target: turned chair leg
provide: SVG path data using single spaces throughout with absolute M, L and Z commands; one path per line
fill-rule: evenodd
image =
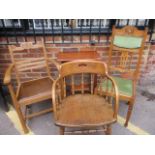
M 124 125 L 126 128 L 128 125 L 128 123 L 130 119 L 133 108 L 133 102 L 129 102 L 128 110 L 126 118 L 126 121 Z
M 112 134 L 112 130 L 111 125 L 107 125 L 106 128 L 105 134 L 107 135 L 111 135 Z
M 60 135 L 64 135 L 65 128 L 64 127 L 60 127 L 59 129 L 59 133 Z

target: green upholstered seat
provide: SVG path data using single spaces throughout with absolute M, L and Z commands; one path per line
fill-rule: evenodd
M 119 92 L 119 94 L 123 95 L 132 96 L 132 88 L 133 90 L 132 85 L 132 80 L 122 78 L 118 77 L 113 77 L 113 78 L 115 81 L 117 85 Z M 107 85 L 105 81 L 103 84 L 102 82 L 102 90 L 107 90 Z M 111 90 L 111 87 L 112 85 L 110 81 L 107 82 L 109 82 L 108 85 L 108 90 Z
M 134 48 L 140 48 L 141 47 L 142 39 L 141 37 L 137 37 L 125 36 L 120 36 L 118 35 L 114 37 L 114 39 L 113 44 L 118 47 L 131 49 Z

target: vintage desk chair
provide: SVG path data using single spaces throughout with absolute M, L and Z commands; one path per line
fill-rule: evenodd
M 108 66 L 110 74 L 112 74 L 114 79 L 115 80 L 118 87 L 119 93 L 119 98 L 120 100 L 124 100 L 128 102 L 128 110 L 126 118 L 125 126 L 127 126 L 130 118 L 134 103 L 136 94 L 136 87 L 137 81 L 139 77 L 141 64 L 142 62 L 142 57 L 144 48 L 144 44 L 147 36 L 147 30 L 139 30 L 135 27 L 129 26 L 127 26 L 123 28 L 117 28 L 113 27 L 111 43 L 109 53 Z M 102 87 L 104 87 L 104 83 L 103 82 Z
M 52 63 L 59 69 L 59 65 L 53 60 L 48 58 L 47 55 L 45 47 L 43 43 L 44 42 L 36 42 L 38 43 L 34 44 L 31 42 L 24 42 L 26 43 L 21 43 L 19 47 L 12 45 L 9 46 L 9 47 L 12 63 L 7 70 L 4 79 L 4 84 L 6 84 L 7 85 L 13 101 L 13 104 L 19 117 L 22 127 L 25 133 L 27 133 L 28 129 L 26 125 L 26 119 L 29 119 L 35 116 L 46 113 L 52 111 L 52 107 L 41 111 L 36 113 L 26 114 L 28 112 L 23 112 L 22 107 L 27 107 L 30 105 L 47 99 L 51 99 L 51 92 L 52 86 L 54 79 L 52 78 L 49 65 Z M 34 79 L 26 81 L 22 81 L 22 73 L 26 72 L 27 73 L 31 72 L 31 70 L 37 70 L 39 69 L 43 69 L 47 72 L 47 76 L 43 77 L 38 77 Z M 16 93 L 13 86 L 11 82 L 11 73 L 13 72 L 13 68 L 14 69 L 16 76 L 17 82 L 17 86 Z M 22 54 L 22 52 L 26 53 L 27 54 L 24 59 L 20 59 L 20 58 L 16 59 L 16 54 L 18 53 Z
M 78 60 L 65 63 L 61 65 L 60 70 L 60 76 L 54 83 L 52 88 L 53 110 L 54 110 L 55 124 L 60 127 L 60 134 L 64 134 L 66 128 L 74 128 L 74 130 L 78 129 L 82 130 L 95 128 L 100 127 L 104 130 L 106 134 L 111 134 L 111 124 L 117 122 L 118 102 L 118 92 L 117 87 L 113 79 L 108 75 L 107 71 L 107 67 L 105 63 L 99 61 L 91 60 Z M 110 99 L 106 93 L 104 93 L 104 97 L 102 91 L 95 94 L 94 87 L 94 81 L 92 76 L 97 75 L 99 78 L 98 82 L 101 82 L 103 78 L 108 90 L 108 82 L 112 85 L 111 89 L 112 93 Z M 82 84 L 81 90 L 77 92 L 74 88 L 75 81 L 74 78 L 76 74 L 81 74 L 81 86 Z M 85 74 L 90 74 L 91 78 L 90 79 L 90 87 L 89 91 L 84 90 L 84 86 L 85 82 L 89 82 L 85 78 Z M 66 78 L 71 78 L 71 94 L 66 89 Z M 115 105 L 112 105 L 112 101 L 113 103 Z

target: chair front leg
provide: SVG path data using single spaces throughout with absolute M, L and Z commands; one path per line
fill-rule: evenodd
M 27 128 L 25 120 L 22 112 L 20 107 L 17 107 L 16 110 L 17 113 L 21 124 L 24 132 L 25 134 L 29 132 L 28 128 Z
M 19 118 L 21 124 L 23 129 L 24 133 L 28 133 L 29 131 L 26 125 L 26 124 L 23 114 L 21 110 L 21 107 L 19 105 L 13 90 L 13 88 L 11 84 L 8 85 L 8 87 L 11 95 L 12 101 L 13 99 L 13 104 L 15 108 Z
M 105 134 L 107 135 L 111 135 L 112 133 L 112 129 L 111 125 L 107 125 L 106 128 Z
M 64 135 L 65 129 L 64 127 L 60 127 L 59 129 L 59 133 L 60 135 Z
M 128 125 L 128 123 L 130 119 L 132 113 L 134 102 L 135 101 L 129 101 L 131 102 L 127 102 L 129 103 L 128 108 L 127 116 L 126 117 L 126 121 L 124 125 L 126 128 Z

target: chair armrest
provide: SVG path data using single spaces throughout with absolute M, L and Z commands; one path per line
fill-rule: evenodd
M 57 97 L 57 85 L 60 79 L 60 77 L 59 77 L 53 82 L 52 89 L 52 101 L 53 105 L 54 117 L 56 121 L 57 115 L 57 113 L 56 115 L 57 111 L 57 106 L 58 102 Z
M 11 64 L 7 69 L 5 73 L 4 79 L 3 82 L 6 86 L 7 85 L 11 82 L 11 73 L 14 66 L 14 64 Z

